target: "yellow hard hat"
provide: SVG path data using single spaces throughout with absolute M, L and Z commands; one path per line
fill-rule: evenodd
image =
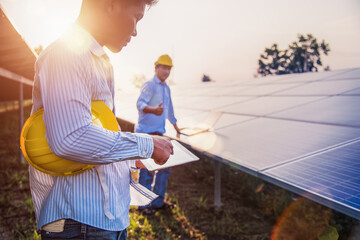
M 45 136 L 45 125 L 43 121 L 43 109 L 40 109 L 29 117 L 23 126 L 20 138 L 20 144 L 23 155 L 30 165 L 40 171 L 51 175 L 64 176 L 68 176 L 78 174 L 90 169 L 95 166 L 80 163 L 60 158 L 53 153 L 51 151 Z M 112 131 L 119 131 L 117 120 L 113 113 L 103 101 L 92 101 L 91 104 L 92 121 L 97 125 Z
M 169 55 L 165 54 L 163 55 L 161 55 L 154 64 L 157 65 L 157 64 L 164 65 L 168 66 L 173 67 L 172 60 Z

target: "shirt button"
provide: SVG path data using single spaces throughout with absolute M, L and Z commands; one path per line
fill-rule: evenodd
M 144 155 L 146 155 L 146 151 L 144 149 L 143 154 Z

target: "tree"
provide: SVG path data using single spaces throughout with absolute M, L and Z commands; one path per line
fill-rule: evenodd
M 298 37 L 298 41 L 294 42 L 288 46 L 290 48 L 283 50 L 279 50 L 276 43 L 272 45 L 272 47 L 265 49 L 265 53 L 260 55 L 260 58 L 258 62 L 259 66 L 257 70 L 258 74 L 263 76 L 275 74 L 275 75 L 295 73 L 312 72 L 314 71 L 317 72 L 319 67 L 322 66 L 321 53 L 327 55 L 330 50 L 329 44 L 327 44 L 324 40 L 320 43 L 314 38 L 312 34 L 308 34 L 305 36 L 299 33 Z M 330 69 L 328 65 L 325 69 L 326 70 Z
M 261 54 L 259 61 L 259 64 L 258 73 L 263 76 L 274 74 L 278 74 L 277 75 L 286 73 L 286 66 L 288 62 L 287 50 L 283 51 L 282 51 L 278 49 L 278 46 L 275 42 L 270 48 L 266 48 L 265 50 L 265 54 Z

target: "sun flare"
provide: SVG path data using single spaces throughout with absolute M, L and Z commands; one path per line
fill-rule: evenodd
M 33 33 L 39 35 L 36 37 L 41 38 L 42 46 L 45 47 L 64 33 L 75 20 L 77 11 L 73 10 L 78 8 L 73 6 L 71 10 L 67 5 L 57 3 L 56 6 L 52 5 L 49 1 L 41 0 L 34 0 L 32 1 L 28 1 L 26 7 L 26 13 L 25 15 L 27 24 L 31 25 L 33 29 Z

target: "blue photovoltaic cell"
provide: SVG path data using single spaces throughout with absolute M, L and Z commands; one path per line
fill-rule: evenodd
M 360 95 L 360 86 L 359 88 L 345 92 L 341 95 Z
M 225 88 L 219 89 L 214 90 L 213 92 L 207 94 L 210 94 L 214 96 L 227 96 L 231 95 L 236 96 L 240 96 L 242 91 L 246 90 L 253 87 L 254 86 L 248 85 L 244 85 L 246 86 L 230 86 Z
M 173 102 L 174 108 L 179 107 L 195 108 L 196 110 L 196 106 L 200 103 L 205 101 L 205 102 L 211 99 L 211 97 L 207 96 L 195 95 L 197 96 L 194 96 L 176 99 L 174 97 Z
M 329 97 L 312 103 L 297 107 L 278 113 L 273 114 L 272 116 L 284 118 L 288 119 L 292 119 L 315 122 L 327 124 L 334 124 L 346 126 L 360 127 L 360 96 L 338 96 L 334 97 Z
M 238 95 L 254 95 L 258 96 L 267 95 L 275 93 L 279 91 L 283 91 L 286 89 L 293 88 L 297 86 L 303 85 L 303 83 L 289 83 L 283 84 L 285 83 L 279 84 L 282 82 L 275 84 L 270 84 L 256 85 L 250 88 L 239 92 Z
M 345 127 L 315 124 L 293 121 L 287 121 L 274 119 L 256 118 L 241 123 L 218 129 L 215 128 L 214 132 L 204 133 L 187 138 L 181 137 L 182 140 L 199 149 L 229 160 L 240 165 L 245 165 L 255 171 L 258 171 L 300 156 L 334 145 L 347 141 L 360 136 L 360 129 L 353 129 Z
M 259 85 L 272 83 L 276 82 L 280 80 L 281 82 L 284 81 L 284 80 L 292 77 L 291 75 L 272 75 L 270 76 L 258 78 L 250 79 L 246 81 L 242 81 L 241 84 L 244 85 Z M 239 81 L 232 81 L 233 84 L 239 85 Z
M 227 106 L 230 104 L 243 102 L 248 100 L 252 98 L 248 97 L 230 96 L 223 96 L 221 97 L 206 97 L 206 99 L 202 100 L 190 105 L 187 105 L 179 103 L 179 107 L 181 105 L 182 107 L 189 108 L 193 108 L 211 111 L 209 110 L 219 109 L 222 107 Z
M 341 74 L 337 74 L 327 77 L 328 80 L 339 79 L 339 80 L 348 79 L 360 79 L 360 69 L 358 68 L 354 69 L 350 69 L 344 72 L 341 72 Z
M 215 130 L 218 129 L 235 125 L 235 124 L 239 124 L 250 120 L 254 119 L 254 117 L 247 116 L 243 116 L 230 114 L 223 113 L 223 114 L 214 127 Z
M 271 96 L 261 97 L 250 99 L 247 101 L 219 108 L 221 110 L 225 112 L 241 114 L 246 114 L 262 116 L 281 111 L 298 106 L 321 99 L 323 97 L 307 97 L 299 96 L 293 97 Z
M 331 95 L 340 94 L 346 92 L 355 88 L 359 88 L 360 86 L 360 79 L 352 79 L 350 80 L 345 80 L 327 81 L 325 83 L 323 79 L 323 81 L 318 81 L 305 84 L 301 85 L 301 86 L 290 89 L 276 93 L 276 95 L 284 95 L 288 96 L 294 95 L 292 96 L 301 95 Z
M 335 70 L 337 71 L 332 71 L 313 73 L 302 73 L 292 74 L 287 78 L 281 79 L 275 82 L 289 83 L 300 82 L 306 83 L 307 82 L 308 82 L 326 79 L 328 79 L 331 77 L 335 77 L 333 76 L 344 74 L 342 73 L 346 72 L 350 70 Z
M 331 205 L 331 199 L 336 200 L 335 204 L 349 207 L 347 213 L 352 216 L 359 218 L 360 214 L 360 139 L 355 142 L 338 148 L 331 149 L 320 154 L 297 160 L 293 162 L 284 163 L 278 166 L 262 172 L 265 175 L 279 179 L 283 182 L 310 191 L 319 196 L 324 196 L 328 205 Z

